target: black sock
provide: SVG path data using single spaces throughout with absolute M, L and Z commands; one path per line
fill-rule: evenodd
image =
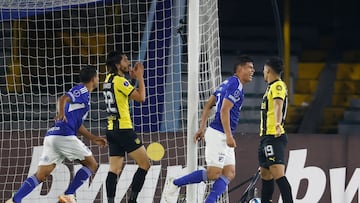
M 281 197 L 282 197 L 284 203 L 293 203 L 293 199 L 292 194 L 291 187 L 286 177 L 284 176 L 276 180 L 276 182 L 279 188 L 281 193 Z
M 263 180 L 262 178 L 262 183 L 261 198 L 261 202 L 264 203 L 271 203 L 272 201 L 272 197 L 274 190 L 274 181 L 273 179 L 269 180 Z
M 141 168 L 138 168 L 133 178 L 131 185 L 131 192 L 130 197 L 128 202 L 131 203 L 136 202 L 136 201 L 138 194 L 141 190 L 143 186 L 145 179 L 145 177 L 147 173 L 147 171 Z
M 118 176 L 114 173 L 109 171 L 106 180 L 106 188 L 108 200 L 109 203 L 111 203 L 111 201 L 115 201 L 114 200 L 116 189 L 118 178 Z

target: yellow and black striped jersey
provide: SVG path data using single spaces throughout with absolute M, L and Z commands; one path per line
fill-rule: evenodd
M 274 99 L 282 99 L 284 102 L 282 111 L 283 115 L 283 117 L 281 125 L 281 133 L 283 134 L 285 133 L 284 126 L 284 122 L 286 114 L 287 108 L 287 88 L 285 83 L 281 80 L 275 80 L 269 84 L 263 97 L 262 103 L 261 106 L 261 113 L 260 132 L 260 136 L 265 135 L 275 135 L 276 133 L 276 122 L 274 108 Z
M 129 96 L 135 89 L 125 77 L 113 74 L 107 75 L 103 85 L 103 91 L 105 98 L 105 102 L 107 106 L 108 117 L 108 121 L 107 130 L 124 129 L 133 129 L 132 121 L 130 116 L 129 101 Z

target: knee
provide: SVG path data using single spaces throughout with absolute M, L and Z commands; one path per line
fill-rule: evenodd
M 114 166 L 110 164 L 109 172 L 111 172 L 117 175 L 118 176 L 119 176 L 122 170 L 121 166 Z
M 44 174 L 36 173 L 35 175 L 37 179 L 41 182 L 44 182 L 49 175 L 50 174 Z
M 92 171 L 90 172 L 95 173 L 98 167 L 98 163 L 96 162 L 92 163 L 90 163 L 87 167 Z
M 235 178 L 236 174 L 236 172 L 234 171 L 229 171 L 223 174 L 225 176 L 231 181 Z
M 218 179 L 221 175 L 221 170 L 213 169 L 208 169 L 207 171 L 207 175 L 209 180 L 214 180 Z
M 265 180 L 269 180 L 273 179 L 273 177 L 271 173 L 269 172 L 271 171 L 265 170 L 261 170 L 260 175 L 261 175 L 261 179 Z
M 150 169 L 151 165 L 149 160 L 146 160 L 146 161 L 139 163 L 138 166 L 143 169 L 147 171 Z

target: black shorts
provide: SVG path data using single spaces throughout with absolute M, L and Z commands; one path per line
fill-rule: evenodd
M 264 135 L 261 137 L 261 141 L 258 149 L 258 153 L 259 165 L 264 168 L 269 168 L 271 165 L 276 164 L 285 164 L 285 149 L 288 141 L 287 137 L 288 136 L 284 134 L 279 137 L 276 138 L 272 135 Z
M 116 130 L 107 130 L 106 133 L 106 137 L 108 142 L 109 148 L 109 156 L 120 156 L 124 157 L 125 153 L 129 153 L 143 146 L 143 144 L 141 140 L 137 135 L 133 129 L 120 129 Z

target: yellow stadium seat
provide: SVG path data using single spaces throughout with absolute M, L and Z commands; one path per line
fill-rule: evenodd
M 338 64 L 337 71 L 337 79 L 358 80 L 360 80 L 360 64 L 342 63 L 340 64 Z
M 301 79 L 318 79 L 325 65 L 324 63 L 299 63 L 298 66 L 298 78 Z
M 296 82 L 295 88 L 295 92 L 297 93 L 312 94 L 316 91 L 318 83 L 318 80 L 302 79 L 298 79 Z

